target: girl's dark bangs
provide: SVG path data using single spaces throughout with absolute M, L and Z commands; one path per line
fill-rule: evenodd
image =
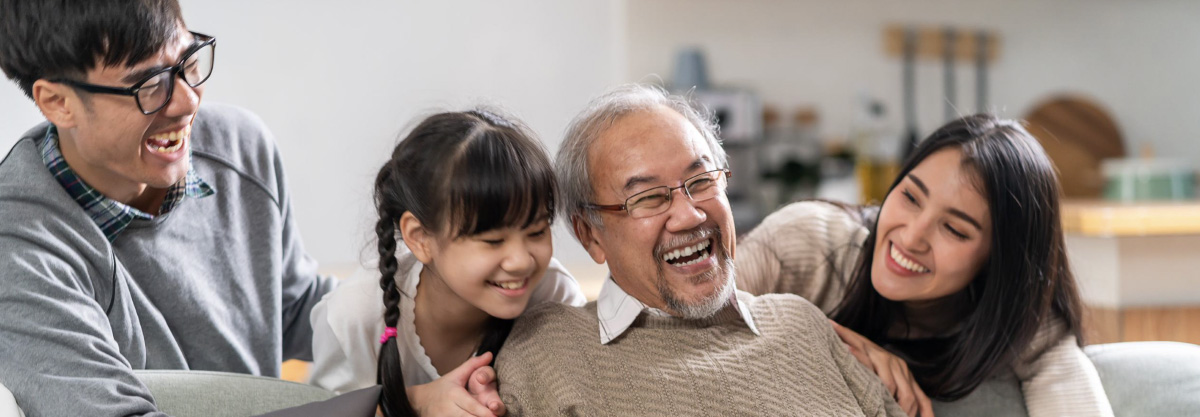
M 454 208 L 450 219 L 451 235 L 457 237 L 473 235 L 500 228 L 511 227 L 525 228 L 544 218 L 552 220 L 554 215 L 556 186 L 552 167 L 544 152 L 528 139 L 518 136 L 517 131 L 502 129 L 486 129 L 468 142 L 451 169 L 448 187 L 449 206 Z

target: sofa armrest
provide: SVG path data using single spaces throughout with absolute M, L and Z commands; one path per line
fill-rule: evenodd
M 1200 346 L 1176 342 L 1126 342 L 1087 346 L 1083 349 L 1095 365 L 1116 417 L 1129 416 L 1200 416 Z M 968 396 L 953 402 L 934 402 L 934 411 L 939 417 L 980 415 L 1024 417 L 1028 415 L 1019 383 L 1010 373 L 986 381 Z
M 168 370 L 139 370 L 134 373 L 149 388 L 160 411 L 176 417 L 190 417 L 249 416 L 328 399 L 334 396 L 333 392 L 314 386 L 287 381 L 275 378 L 220 372 Z
M 1176 342 L 1126 342 L 1087 346 L 1084 350 L 1095 364 L 1115 416 L 1200 416 L 1200 346 Z

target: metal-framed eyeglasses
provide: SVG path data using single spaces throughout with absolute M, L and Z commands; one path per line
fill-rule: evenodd
M 685 180 L 681 186 L 674 187 L 660 186 L 651 188 L 633 195 L 626 199 L 624 204 L 614 205 L 605 205 L 590 203 L 585 203 L 583 208 L 614 212 L 626 211 L 633 218 L 645 218 L 666 212 L 670 208 L 675 190 L 680 190 L 686 196 L 694 202 L 706 201 L 724 192 L 727 187 L 728 181 L 732 174 L 729 169 L 717 169 L 698 174 Z
M 152 114 L 164 108 L 171 98 L 175 84 L 174 78 L 177 74 L 188 86 L 195 88 L 204 83 L 211 75 L 214 64 L 216 38 L 195 32 L 189 32 L 196 38 L 196 43 L 183 54 L 177 65 L 155 70 L 140 81 L 127 88 L 96 85 L 68 79 L 56 79 L 50 81 L 66 84 L 87 92 L 133 96 L 141 112 L 146 115 Z

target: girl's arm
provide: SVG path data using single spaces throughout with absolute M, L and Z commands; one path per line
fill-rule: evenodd
M 1113 416 L 1113 411 L 1094 365 L 1078 345 L 1075 336 L 1066 331 L 1065 322 L 1057 317 L 1042 326 L 1031 345 L 1014 366 L 1014 370 L 1021 383 L 1021 387 L 1030 417 L 1057 416 L 1067 415 L 1078 416 Z
M 735 251 L 738 288 L 756 295 L 768 293 L 788 293 L 797 294 L 815 304 L 826 314 L 841 301 L 847 281 L 857 261 L 861 246 L 867 235 L 867 230 L 859 220 L 841 207 L 826 202 L 810 201 L 790 204 L 769 215 L 760 225 L 739 240 Z
M 313 363 L 310 369 L 310 384 L 339 393 L 344 393 L 375 385 L 378 361 L 379 337 L 383 330 L 383 306 L 378 300 L 382 299 L 382 292 L 373 271 L 360 269 L 342 283 L 315 306 L 310 318 L 313 330 Z

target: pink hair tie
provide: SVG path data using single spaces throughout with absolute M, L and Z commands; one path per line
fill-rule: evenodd
M 386 327 L 383 333 L 380 338 L 380 344 L 386 344 L 389 339 L 397 336 L 397 329 L 394 327 Z

